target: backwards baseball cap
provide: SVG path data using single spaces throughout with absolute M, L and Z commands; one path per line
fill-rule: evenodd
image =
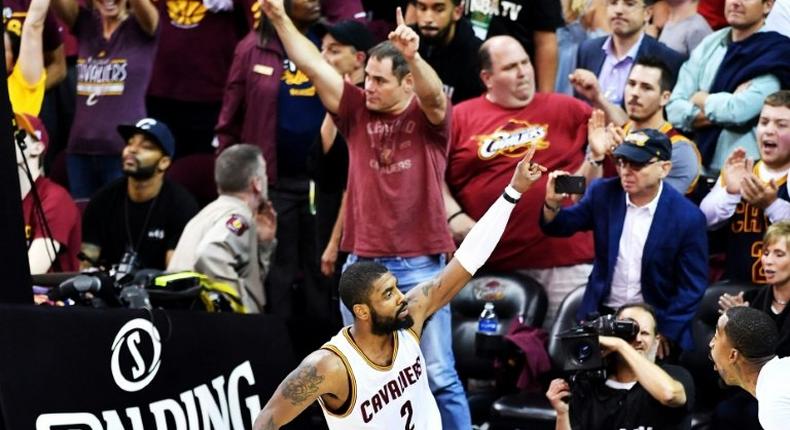
M 34 139 L 42 143 L 46 151 L 49 141 L 49 137 L 46 128 L 43 123 L 38 117 L 25 113 L 20 114 L 15 112 L 15 117 L 18 128 L 23 130 Z
M 353 46 L 357 51 L 366 52 L 375 45 L 374 37 L 365 25 L 358 21 L 354 20 L 343 20 L 332 26 L 325 26 L 326 32 L 341 44 Z
M 645 163 L 654 157 L 664 161 L 671 160 L 672 145 L 670 139 L 663 133 L 655 129 L 641 129 L 630 132 L 624 139 L 623 143 L 616 148 L 612 154 L 616 157 L 622 157 L 638 163 Z
M 156 143 L 163 151 L 166 155 L 173 158 L 175 150 L 175 140 L 169 128 L 164 123 L 152 118 L 145 118 L 140 120 L 134 125 L 119 125 L 117 129 L 120 135 L 127 141 L 135 134 L 140 133 L 144 135 Z

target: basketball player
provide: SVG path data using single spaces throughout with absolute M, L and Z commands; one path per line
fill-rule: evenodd
M 451 261 L 436 278 L 412 289 L 405 295 L 398 290 L 396 278 L 384 267 L 375 262 L 358 262 L 347 269 L 341 277 L 340 292 L 343 302 L 354 314 L 354 324 L 344 328 L 320 349 L 308 355 L 296 369 L 288 375 L 259 414 L 254 424 L 254 430 L 269 430 L 278 429 L 292 420 L 316 399 L 322 408 L 330 430 L 402 428 L 413 430 L 434 430 L 442 428 L 440 414 L 428 384 L 425 362 L 419 346 L 419 339 L 427 318 L 451 300 L 486 261 L 500 239 L 511 212 L 522 194 L 545 172 L 545 168 L 530 161 L 535 151 L 533 145 L 517 166 L 509 185 L 469 233 Z

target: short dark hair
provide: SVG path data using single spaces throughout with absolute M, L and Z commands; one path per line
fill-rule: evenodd
M 767 96 L 763 104 L 770 106 L 775 107 L 781 107 L 790 108 L 790 90 L 780 90 Z
M 778 332 L 775 322 L 764 312 L 754 308 L 743 306 L 729 308 L 725 313 L 727 321 L 723 329 L 732 346 L 750 362 L 763 362 L 775 356 L 775 351 L 778 340 Z
M 656 313 L 654 307 L 646 303 L 632 303 L 621 306 L 616 312 L 615 317 L 619 318 L 624 311 L 630 309 L 640 309 L 644 311 L 649 314 L 652 318 L 654 323 L 654 334 L 658 333 L 657 326 L 657 318 Z
M 354 304 L 369 304 L 369 295 L 374 282 L 389 271 L 386 267 L 378 263 L 369 261 L 364 261 L 355 263 L 348 267 L 341 276 L 339 284 L 339 292 L 343 303 L 352 313 Z
M 220 153 L 215 163 L 215 170 L 214 175 L 215 181 L 220 192 L 230 193 L 243 191 L 247 188 L 250 181 L 257 173 L 260 166 L 259 158 L 263 155 L 259 147 L 249 144 L 237 144 L 227 148 Z
M 674 74 L 665 61 L 658 57 L 649 55 L 637 57 L 634 65 L 640 65 L 644 67 L 659 69 L 661 73 L 661 76 L 659 82 L 659 87 L 660 91 L 672 91 L 674 87 L 676 80 L 675 74 Z
M 408 64 L 400 51 L 389 41 L 384 41 L 375 46 L 368 51 L 368 58 L 375 58 L 380 61 L 389 58 L 392 62 L 392 71 L 398 80 L 399 83 L 410 71 Z

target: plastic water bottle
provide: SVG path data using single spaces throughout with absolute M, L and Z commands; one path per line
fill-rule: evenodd
M 498 318 L 494 310 L 494 303 L 488 302 L 484 304 L 484 309 L 479 318 L 478 323 L 478 333 L 489 336 L 497 335 L 499 328 L 499 323 Z

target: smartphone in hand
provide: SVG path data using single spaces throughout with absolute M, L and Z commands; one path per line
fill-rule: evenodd
M 555 192 L 559 194 L 584 194 L 586 186 L 586 180 L 584 176 L 575 176 L 566 175 L 562 176 L 555 177 Z

